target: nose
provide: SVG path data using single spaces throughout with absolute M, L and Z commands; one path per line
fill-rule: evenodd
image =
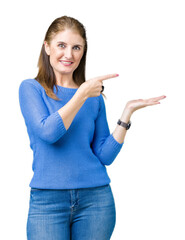
M 72 59 L 72 51 L 71 47 L 66 47 L 65 50 L 65 54 L 64 54 L 67 59 Z

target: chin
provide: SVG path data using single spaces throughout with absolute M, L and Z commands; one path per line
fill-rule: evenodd
M 57 72 L 60 72 L 58 73 L 65 74 L 71 74 L 75 71 L 68 71 L 62 70 L 64 71 L 61 70 Z

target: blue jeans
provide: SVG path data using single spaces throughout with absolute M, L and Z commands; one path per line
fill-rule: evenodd
M 88 188 L 60 190 L 54 189 L 41 189 L 31 188 L 30 193 L 29 209 L 27 223 L 27 239 L 30 240 L 109 240 L 113 232 L 115 226 L 116 218 L 115 204 L 113 195 L 110 184 L 104 186 Z

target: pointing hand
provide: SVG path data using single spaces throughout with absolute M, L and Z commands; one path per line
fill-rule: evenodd
M 119 76 L 118 74 L 107 74 L 109 75 L 100 76 L 86 81 L 80 85 L 79 89 L 82 90 L 87 97 L 95 97 L 100 95 L 101 93 L 102 88 L 103 84 L 104 79 L 105 80 Z

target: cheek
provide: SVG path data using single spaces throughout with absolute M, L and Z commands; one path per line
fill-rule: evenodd
M 80 62 L 83 56 L 83 54 L 78 55 L 76 57 L 76 61 Z
M 62 55 L 62 51 L 59 51 L 55 49 L 52 49 L 51 56 L 50 57 L 54 60 L 52 61 L 57 61 L 59 58 L 60 60 L 60 58 L 63 54 Z
M 50 63 L 53 68 L 54 66 L 58 65 L 60 57 L 61 57 L 61 53 L 60 55 L 54 52 L 51 54 L 50 55 Z

